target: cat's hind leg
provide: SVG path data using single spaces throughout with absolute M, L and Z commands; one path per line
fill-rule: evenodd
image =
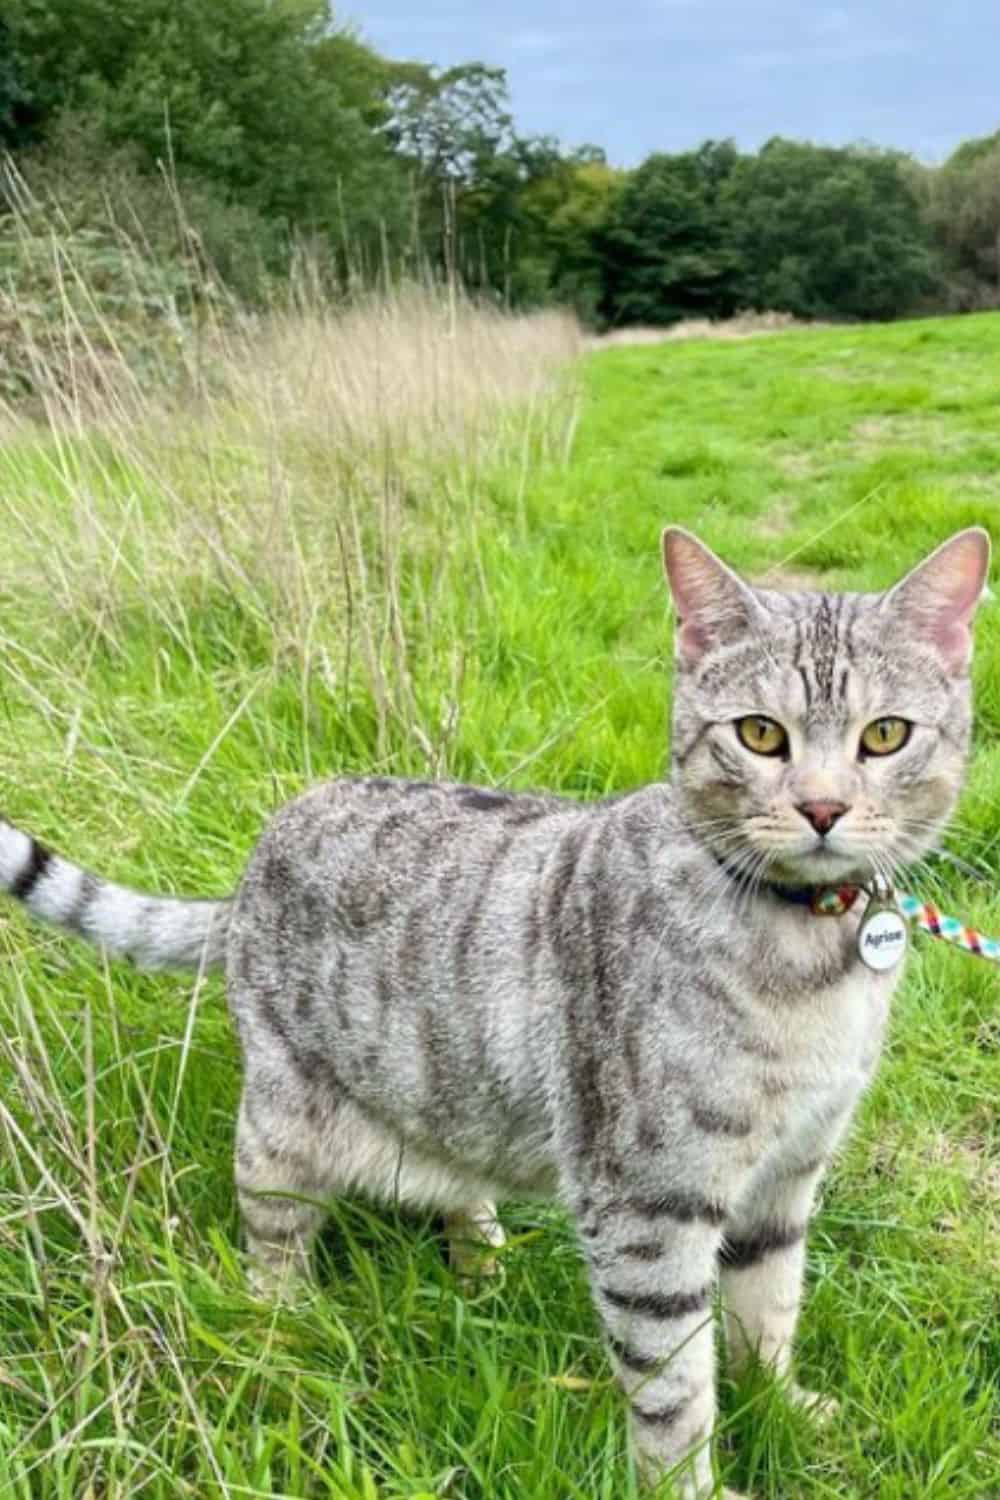
M 244 1087 L 238 1120 L 235 1159 L 235 1178 L 249 1264 L 249 1280 L 254 1290 L 264 1297 L 286 1301 L 309 1275 L 312 1244 L 324 1217 L 323 1201 L 328 1190 L 327 1175 L 321 1169 L 308 1120 L 266 1082 L 250 1077 Z
M 347 1099 L 336 1100 L 330 1090 L 321 1097 L 302 1093 L 263 1071 L 249 1072 L 242 1097 L 237 1136 L 236 1179 L 253 1284 L 263 1294 L 286 1297 L 309 1272 L 311 1248 L 331 1197 L 358 1190 L 380 1203 L 444 1213 L 451 1263 L 459 1275 L 472 1278 L 497 1270 L 495 1252 L 506 1242 L 487 1185 L 459 1175 L 452 1166 L 411 1147 Z

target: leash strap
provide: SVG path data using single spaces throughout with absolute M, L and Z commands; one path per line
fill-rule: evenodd
M 946 941 L 976 956 L 1000 963 L 1000 942 L 966 926 L 957 919 L 944 914 L 932 903 L 922 901 L 910 894 L 896 891 L 895 898 L 901 913 L 933 937 Z

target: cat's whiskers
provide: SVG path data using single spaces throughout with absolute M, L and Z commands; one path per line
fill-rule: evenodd
M 698 929 L 704 931 L 719 902 L 732 887 L 737 876 L 742 853 L 737 851 L 735 866 L 727 861 L 726 865 L 718 864 L 714 869 L 706 869 L 700 873 L 692 891 L 695 899 Z M 706 906 L 707 901 L 711 901 L 711 906 Z M 657 953 L 663 941 L 662 937 Z
M 706 929 L 711 927 L 715 915 L 727 894 L 732 894 L 734 899 L 734 915 L 741 921 L 745 914 L 744 898 L 758 868 L 763 868 L 768 859 L 767 851 L 761 851 L 750 848 L 745 848 L 737 854 L 735 862 L 729 866 L 727 882 L 718 893 L 712 905 L 704 914 L 703 924 Z
M 927 882 L 933 887 L 941 888 L 942 884 L 940 872 L 931 865 L 925 853 L 915 848 L 912 854 L 903 851 L 905 863 L 897 862 L 897 881 L 909 888 L 916 887 L 913 893 L 920 895 L 920 882 Z M 907 838 L 905 833 L 900 835 L 900 842 L 904 844 Z
M 961 839 L 966 845 L 978 845 L 980 849 L 973 852 L 987 851 L 995 847 L 1000 835 L 986 835 L 957 820 L 942 821 L 931 819 L 923 819 L 906 816 L 900 820 L 901 829 L 912 831 L 933 839 L 935 845 L 939 844 L 949 835 L 953 835 Z
M 776 857 L 772 851 L 761 851 L 750 871 L 743 895 L 743 899 L 738 909 L 739 920 L 746 920 L 749 916 L 753 905 L 765 876 Z

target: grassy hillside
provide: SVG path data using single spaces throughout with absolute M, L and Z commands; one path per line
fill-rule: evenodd
M 612 350 L 570 368 L 574 335 L 558 318 L 517 323 L 412 297 L 335 322 L 319 311 L 230 334 L 169 407 L 129 382 L 88 391 L 62 371 L 42 427 L 7 418 L 0 442 L 0 781 L 6 814 L 94 868 L 137 884 L 211 894 L 230 890 L 269 811 L 311 780 L 350 769 L 443 775 L 596 796 L 659 776 L 664 766 L 671 634 L 656 549 L 663 521 L 687 523 L 749 575 L 857 588 L 882 586 L 955 527 L 1000 516 L 1000 316 Z M 624 1463 L 624 1415 L 604 1361 L 571 1234 L 556 1209 L 510 1205 L 503 1279 L 466 1299 L 444 1265 L 434 1224 L 338 1203 L 321 1249 L 321 1287 L 305 1307 L 273 1312 L 245 1292 L 229 1164 L 239 1066 L 217 979 L 202 985 L 119 970 L 4 907 L 0 919 L 0 1495 L 35 1500 L 178 1496 L 619 1500 L 634 1493 Z M 806 1383 L 841 1395 L 843 1418 L 819 1432 L 768 1389 L 725 1392 L 727 1482 L 772 1500 L 980 1500 L 1000 1495 L 1000 1124 L 1000 975 L 970 957 L 917 945 L 879 1081 L 832 1176 L 812 1235 L 801 1356 Z M 1000 931 L 1000 605 L 986 605 L 977 632 L 978 724 L 972 777 L 950 845 L 988 878 L 978 883 L 945 865 L 921 886 L 987 930 Z

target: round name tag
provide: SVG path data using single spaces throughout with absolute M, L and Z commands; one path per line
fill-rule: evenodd
M 907 927 L 904 919 L 896 909 L 883 906 L 873 911 L 869 909 L 858 931 L 858 951 L 861 959 L 870 969 L 880 972 L 888 970 L 895 966 L 905 953 L 907 944 Z

